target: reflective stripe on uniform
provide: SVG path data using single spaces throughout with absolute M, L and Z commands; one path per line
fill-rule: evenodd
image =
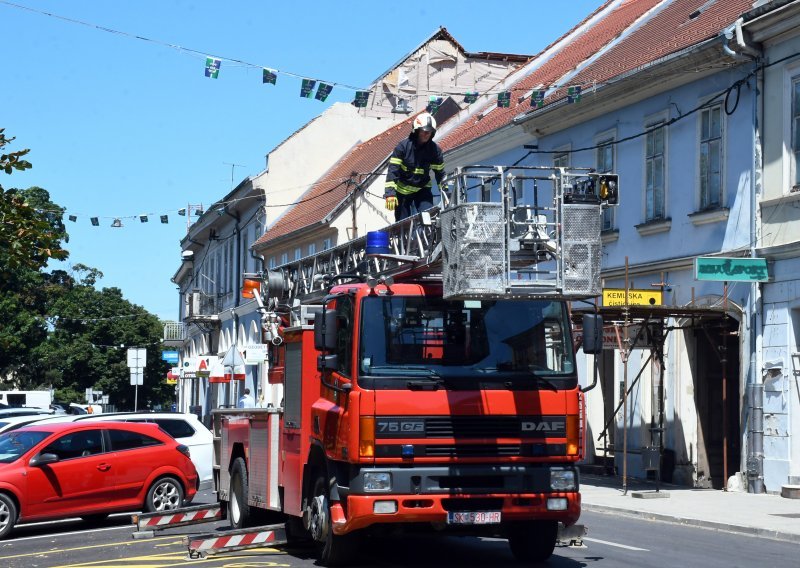
M 437 171 L 443 171 L 444 169 L 444 164 L 442 163 L 440 164 L 431 164 L 430 167 L 432 170 Z
M 396 182 L 395 188 L 397 192 L 406 195 L 413 194 L 424 188 L 403 184 L 400 182 Z M 430 182 L 423 187 L 427 188 L 431 188 L 431 182 Z

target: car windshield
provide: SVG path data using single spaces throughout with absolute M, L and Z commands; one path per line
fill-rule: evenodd
M 16 431 L 0 434 L 0 463 L 10 463 L 16 460 L 40 442 L 49 436 L 51 432 L 37 431 L 18 430 Z
M 360 375 L 374 377 L 432 377 L 438 380 L 471 378 L 484 382 L 512 380 L 516 384 L 522 381 L 548 383 L 552 379 L 572 377 L 575 367 L 565 303 L 542 300 L 472 300 L 450 301 L 431 297 L 371 296 L 364 299 L 361 324 Z

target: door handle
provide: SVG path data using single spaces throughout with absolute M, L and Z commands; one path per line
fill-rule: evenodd
M 99 471 L 105 472 L 111 469 L 111 465 L 109 464 L 103 463 L 96 466 Z

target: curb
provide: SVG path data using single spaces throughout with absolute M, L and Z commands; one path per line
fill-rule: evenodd
M 797 533 L 793 533 L 777 530 L 709 521 L 700 519 L 681 517 L 638 510 L 628 509 L 605 505 L 592 504 L 583 502 L 581 506 L 582 510 L 601 513 L 611 513 L 625 516 L 700 528 L 737 534 L 741 534 L 781 541 L 797 542 L 800 537 Z

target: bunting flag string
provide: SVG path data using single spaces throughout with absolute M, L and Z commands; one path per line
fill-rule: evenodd
M 0 4 L 9 7 L 28 11 L 40 15 L 91 28 L 95 30 L 157 45 L 202 58 L 205 62 L 204 77 L 218 79 L 222 60 L 246 67 L 262 69 L 262 83 L 276 85 L 277 75 L 281 74 L 301 79 L 304 85 L 301 91 L 301 97 L 310 98 L 317 80 L 308 79 L 299 74 L 266 67 L 239 59 L 226 57 L 219 55 L 211 55 L 206 51 L 202 51 L 147 37 L 140 34 L 130 33 L 45 11 L 0 0 Z M 351 104 L 358 108 L 365 108 L 368 104 L 370 90 L 331 81 L 323 81 L 314 98 L 325 102 L 333 87 L 339 87 L 354 91 L 355 95 Z M 472 91 L 459 91 L 434 93 L 419 88 L 416 93 L 408 96 L 420 97 L 434 94 L 450 96 L 464 96 L 464 103 L 471 104 L 478 101 L 479 93 Z M 582 85 L 571 86 L 565 85 L 551 85 L 540 87 L 546 90 L 568 87 L 570 91 L 567 95 L 567 102 L 572 103 L 579 102 L 582 97 Z M 509 90 L 497 91 L 486 91 L 485 95 L 498 95 L 498 107 L 510 107 L 510 96 L 512 91 L 528 90 L 520 87 Z M 542 99 L 531 99 L 531 105 L 540 108 L 544 104 Z M 591 85 L 593 91 L 598 87 L 597 82 L 589 79 L 583 85 Z M 308 84 L 312 85 L 308 90 L 304 86 Z M 322 84 L 327 85 L 323 89 Z

